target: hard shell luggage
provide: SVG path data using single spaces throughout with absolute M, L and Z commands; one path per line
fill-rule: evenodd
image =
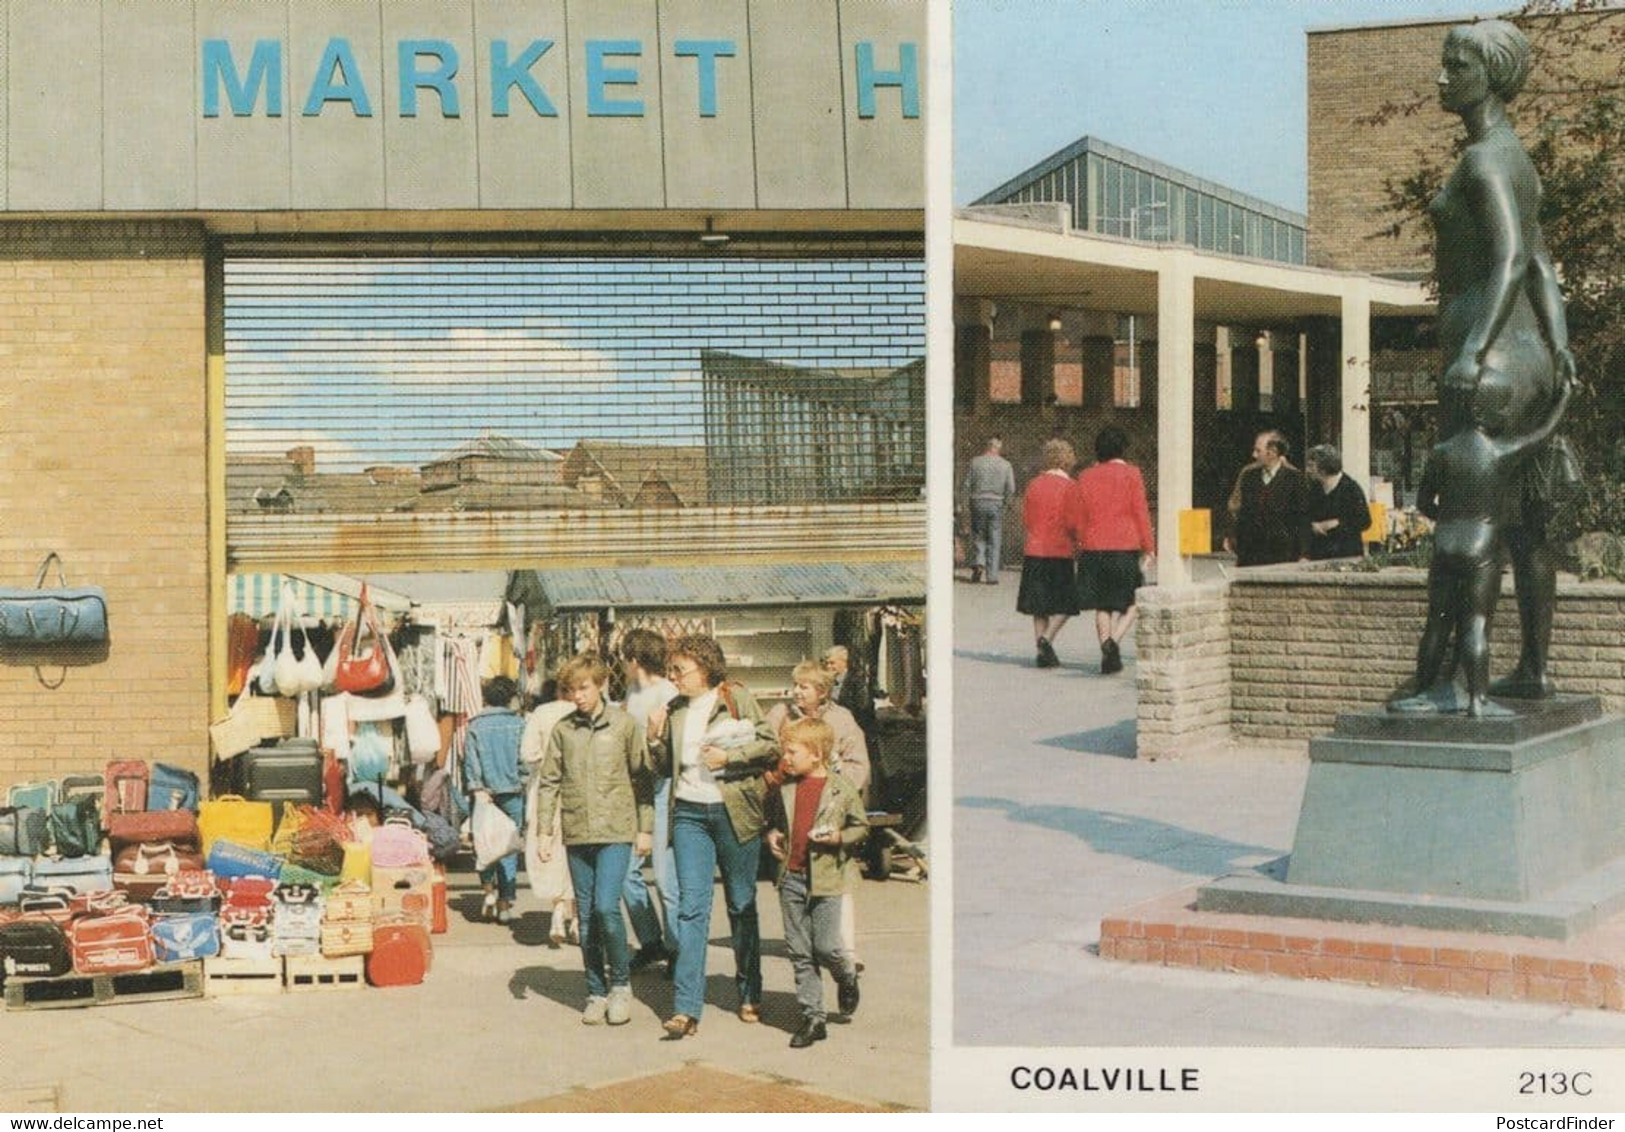
M 151 966 L 155 960 L 148 919 L 131 911 L 104 916 L 77 919 L 67 928 L 74 970 L 82 974 L 115 973 L 141 970 Z
M 144 760 L 114 760 L 107 764 L 104 774 L 105 782 L 104 801 L 102 811 L 105 819 L 110 820 L 113 814 L 145 811 L 150 772 Z
M 45 851 L 48 837 L 48 816 L 46 811 L 31 807 L 0 807 L 0 856 L 32 857 Z
M 370 920 L 372 913 L 371 890 L 364 882 L 350 881 L 342 884 L 327 894 L 324 916 L 329 921 L 349 920 Z
M 365 964 L 368 982 L 377 987 L 418 985 L 424 980 L 432 963 L 432 945 L 428 931 L 422 924 L 397 920 L 375 922 L 373 929 L 373 946 Z
M 150 811 L 181 810 L 196 810 L 199 800 L 199 778 L 196 773 L 170 764 L 156 763 L 151 769 L 148 788 L 146 809 Z
M 33 874 L 34 884 L 67 887 L 80 894 L 107 891 L 113 889 L 113 871 L 111 857 L 105 853 L 92 856 L 59 859 L 43 858 L 35 862 Z
M 24 857 L 0 857 L 0 905 L 13 906 L 17 904 L 24 889 L 32 882 L 32 859 Z
M 272 746 L 254 747 L 235 758 L 235 793 L 251 800 L 278 804 L 279 809 L 287 804 L 320 805 L 323 799 L 323 754 L 314 740 L 289 739 Z
M 161 962 L 176 962 L 210 957 L 219 954 L 218 922 L 214 915 L 205 913 L 157 917 L 152 923 L 151 930 L 156 961 Z
M 60 925 L 41 919 L 23 919 L 0 925 L 0 985 L 10 976 L 53 977 L 68 974 L 72 969 L 72 953 L 66 933 Z
M 189 810 L 163 810 L 115 814 L 108 819 L 109 839 L 115 854 L 132 845 L 163 842 L 194 847 L 200 843 L 197 815 Z

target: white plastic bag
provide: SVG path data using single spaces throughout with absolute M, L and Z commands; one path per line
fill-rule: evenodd
M 433 761 L 439 753 L 441 742 L 439 726 L 427 701 L 420 694 L 407 697 L 405 704 L 405 721 L 408 747 L 414 763 L 425 763 Z
M 510 854 L 522 852 L 525 847 L 518 828 L 511 818 L 494 803 L 477 797 L 471 820 L 471 829 L 477 868 L 484 869 Z
M 555 805 L 552 821 L 553 835 L 544 839 L 538 833 L 537 811 L 539 792 L 538 780 L 533 776 L 528 787 L 526 800 L 525 865 L 528 880 L 535 897 L 546 907 L 573 895 L 564 846 L 560 834 L 559 807 Z M 545 839 L 551 846 L 549 858 L 544 862 L 540 855 L 540 846 Z

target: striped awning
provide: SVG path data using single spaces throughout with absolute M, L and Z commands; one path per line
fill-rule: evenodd
M 246 613 L 257 619 L 271 616 L 276 612 L 282 583 L 288 584 L 298 609 L 305 615 L 316 619 L 337 622 L 351 618 L 359 604 L 356 599 L 302 578 L 274 573 L 231 574 L 227 579 L 228 607 L 231 613 Z

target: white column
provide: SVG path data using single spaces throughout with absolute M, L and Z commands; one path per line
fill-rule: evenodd
M 1156 535 L 1158 555 L 1156 571 L 1159 585 L 1178 585 L 1189 581 L 1189 570 L 1179 551 L 1179 513 L 1192 505 L 1194 405 L 1194 281 L 1192 257 L 1185 251 L 1172 251 L 1166 254 L 1158 277 L 1157 342 L 1157 438 L 1158 442 Z
M 1369 496 L 1371 489 L 1371 439 L 1370 290 L 1368 281 L 1361 279 L 1350 280 L 1341 302 L 1341 347 L 1340 446 L 1344 469 L 1355 478 Z

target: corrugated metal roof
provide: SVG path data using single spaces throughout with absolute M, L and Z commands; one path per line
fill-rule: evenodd
M 728 567 L 649 567 L 546 569 L 538 572 L 539 582 L 554 607 L 561 609 L 618 607 L 655 608 L 914 602 L 925 600 L 926 564 L 922 562 L 788 564 Z

